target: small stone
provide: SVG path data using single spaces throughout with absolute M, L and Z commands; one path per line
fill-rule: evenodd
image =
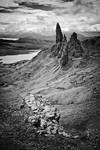
M 79 138 L 79 135 L 75 135 L 77 136 L 72 137 L 76 139 L 77 138 Z
M 26 103 L 28 106 L 29 107 L 33 110 L 35 110 L 39 108 L 41 104 L 40 101 L 36 100 L 34 95 L 30 94 L 26 101 Z
M 28 118 L 28 122 L 32 123 L 35 127 L 40 127 L 40 117 L 35 115 L 33 116 L 31 116 Z
M 47 135 L 48 133 L 49 135 L 53 133 L 52 132 L 53 127 L 52 126 L 48 126 L 46 130 L 47 131 Z
M 70 135 L 68 134 L 69 133 L 63 132 L 63 136 L 68 137 L 70 137 Z
M 58 132 L 58 127 L 56 126 L 54 126 L 52 132 L 52 134 L 57 134 Z
M 46 120 L 41 118 L 40 123 L 41 128 L 44 129 L 47 127 L 47 121 Z
M 45 134 L 46 134 L 46 130 L 41 129 L 36 132 L 40 134 L 40 135 Z

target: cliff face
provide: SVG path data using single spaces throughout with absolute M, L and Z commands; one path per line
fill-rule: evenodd
M 61 67 L 63 67 L 67 65 L 68 63 L 69 58 L 76 57 L 82 57 L 84 52 L 80 41 L 77 39 L 77 33 L 74 32 L 71 36 L 70 40 L 67 42 L 67 39 L 65 35 L 63 36 L 59 23 L 57 23 L 56 28 L 56 44 L 52 46 L 51 51 L 53 56 L 56 56 L 59 60 L 60 58 L 60 63 Z

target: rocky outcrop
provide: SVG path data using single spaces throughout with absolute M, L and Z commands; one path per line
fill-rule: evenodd
M 60 60 L 60 65 L 64 67 L 64 65 L 65 67 L 67 63 L 68 65 L 68 47 L 66 43 L 65 45 L 64 43 L 63 48 L 62 54 Z
M 56 55 L 59 59 L 61 57 L 61 53 L 62 53 L 61 49 L 62 45 L 62 42 L 60 42 L 58 43 L 54 45 L 53 45 L 51 49 L 52 55 L 53 56 L 55 57 Z
M 80 41 L 77 39 L 77 33 L 74 32 L 71 36 L 71 37 L 68 43 L 68 51 L 70 56 L 73 57 L 82 57 L 84 52 Z
M 60 114 L 56 107 L 53 106 L 47 101 L 40 96 L 35 96 L 31 94 L 26 98 L 26 100 L 25 101 L 28 107 L 33 111 L 32 115 L 28 117 L 28 122 L 32 124 L 34 127 L 35 128 L 36 128 L 38 133 L 41 134 L 49 134 L 47 135 L 57 134 L 59 129 L 59 124 Z
M 61 66 L 61 67 L 66 66 L 66 65 L 68 62 L 68 52 L 67 39 L 64 33 L 64 36 L 63 36 L 59 23 L 57 23 L 56 28 L 56 44 L 52 46 L 51 51 L 53 56 L 55 56 L 59 59 L 61 60 L 59 61 Z
M 32 115 L 28 116 L 27 120 L 29 124 L 34 127 L 35 130 L 36 128 L 37 133 L 40 134 L 44 134 L 46 136 L 52 136 L 56 134 L 58 134 L 68 137 L 69 137 L 71 136 L 67 133 L 66 132 L 63 127 L 59 125 L 60 115 L 60 113 L 56 107 L 50 104 L 50 102 L 49 102 L 42 97 L 40 96 L 35 96 L 31 94 L 26 98 L 26 100 L 25 101 L 27 105 L 32 111 Z
M 68 50 L 67 41 L 63 41 L 59 43 L 54 45 L 51 49 L 52 55 L 57 57 L 60 61 L 59 60 L 61 67 L 67 66 L 66 65 L 68 62 Z M 64 40 L 64 39 L 63 38 L 63 40 Z
M 61 68 L 62 67 L 65 67 L 68 63 L 68 61 L 74 58 L 75 56 L 75 58 L 80 57 L 82 57 L 84 52 L 80 41 L 77 39 L 77 33 L 74 32 L 71 36 L 70 40 L 67 42 L 67 39 L 64 33 L 64 36 L 63 36 L 59 23 L 57 23 L 56 30 L 56 44 L 52 46 L 51 51 L 53 56 L 58 58 L 60 63 Z
M 56 43 L 62 42 L 63 38 L 63 36 L 59 23 L 57 23 L 56 28 Z

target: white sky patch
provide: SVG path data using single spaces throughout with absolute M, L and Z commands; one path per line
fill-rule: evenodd
M 15 0 L 20 2 L 22 1 L 31 2 L 35 2 L 36 4 L 48 6 L 55 8 L 49 11 L 40 9 L 36 9 L 29 7 L 24 6 L 19 6 L 19 8 L 17 8 L 11 13 L 0 13 L 0 32 L 8 33 L 17 32 L 23 32 L 21 33 L 29 32 L 33 32 L 46 35 L 50 35 L 55 34 L 55 27 L 57 22 L 59 22 L 61 26 L 62 30 L 67 31 L 100 31 L 100 1 L 98 0 L 90 0 L 84 1 L 86 0 L 80 0 L 83 2 L 78 4 L 79 3 L 71 2 L 65 3 L 61 0 Z M 14 7 L 18 6 L 18 3 L 14 3 L 14 0 L 0 0 L 0 5 L 3 6 L 9 6 Z M 86 5 L 86 2 L 88 2 L 88 5 Z M 77 0 L 76 0 L 77 2 L 79 1 Z
M 55 15 L 53 12 L 47 12 L 40 10 L 33 10 L 32 14 L 22 14 L 24 13 L 20 14 L 19 13 L 5 14 L 1 14 L 0 18 L 1 22 L 5 23 L 8 22 L 7 26 L 6 24 L 1 30 L 2 31 L 3 28 L 3 30 L 3 32 L 5 27 L 5 33 L 6 32 L 16 32 L 21 31 L 26 32 L 31 31 L 40 33 L 44 32 L 45 35 L 48 31 L 48 33 L 52 33 L 53 31 L 53 29 L 58 19 L 56 18 L 56 21 L 55 18 L 56 16 Z
M 10 6 L 14 7 L 12 6 L 18 6 L 18 4 L 14 3 L 14 0 L 0 0 L 0 6 L 5 6 L 5 7 Z

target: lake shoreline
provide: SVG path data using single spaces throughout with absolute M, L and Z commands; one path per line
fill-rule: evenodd
M 5 64 L 11 64 L 19 62 L 25 60 L 30 60 L 37 55 L 40 51 L 41 50 L 31 50 L 30 53 L 24 54 L 12 55 L 0 56 L 0 63 Z

